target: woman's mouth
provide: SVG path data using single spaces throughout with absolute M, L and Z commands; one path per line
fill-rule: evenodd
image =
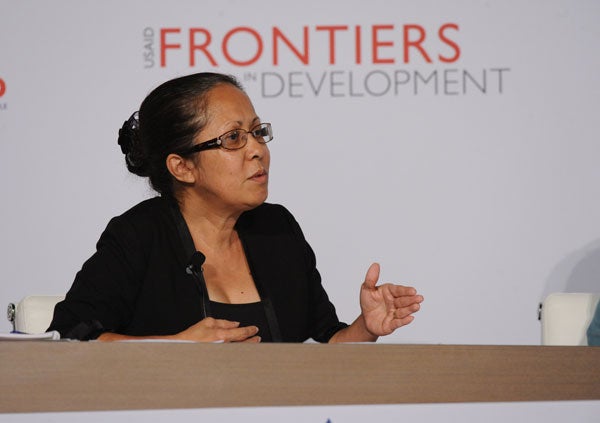
M 253 180 L 254 181 L 263 183 L 267 181 L 268 179 L 268 172 L 264 169 L 260 169 L 254 173 L 249 179 Z

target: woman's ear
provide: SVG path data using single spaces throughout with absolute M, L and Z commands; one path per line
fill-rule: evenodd
M 183 158 L 179 155 L 175 154 L 169 154 L 166 159 L 166 166 L 169 171 L 174 178 L 180 182 L 189 184 L 193 184 L 196 180 L 196 177 L 193 171 L 195 167 L 192 160 Z

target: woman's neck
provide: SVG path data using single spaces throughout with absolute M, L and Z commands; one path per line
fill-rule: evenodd
M 197 249 L 207 252 L 206 250 L 220 250 L 230 247 L 239 240 L 235 227 L 237 220 L 242 212 L 234 212 L 226 210 L 219 210 L 209 206 L 201 201 L 188 197 L 179 202 L 179 206 L 193 239 Z

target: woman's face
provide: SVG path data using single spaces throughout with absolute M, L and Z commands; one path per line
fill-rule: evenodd
M 268 175 L 270 160 L 270 154 L 267 146 L 258 142 L 252 135 L 248 134 L 246 146 L 237 150 L 227 150 L 219 148 L 202 151 L 197 154 L 195 172 L 196 179 L 195 190 L 209 207 L 228 212 L 239 212 L 251 209 L 261 204 L 266 200 L 268 192 Z M 248 96 L 236 87 L 228 84 L 215 86 L 208 94 L 207 110 L 208 114 L 208 122 L 201 132 L 197 135 L 195 143 L 200 143 L 218 137 L 231 130 L 240 129 L 248 131 L 260 123 L 259 119 Z

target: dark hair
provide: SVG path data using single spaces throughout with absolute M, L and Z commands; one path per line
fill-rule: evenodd
M 173 196 L 173 179 L 166 166 L 166 159 L 169 154 L 185 151 L 193 145 L 194 138 L 203 128 L 208 121 L 207 102 L 207 93 L 219 84 L 230 84 L 243 91 L 242 86 L 233 76 L 215 73 L 196 73 L 167 81 L 156 88 L 143 100 L 139 112 L 134 113 L 123 125 L 119 132 L 118 142 L 125 157 L 128 170 L 137 175 L 149 178 L 151 186 L 163 196 Z

